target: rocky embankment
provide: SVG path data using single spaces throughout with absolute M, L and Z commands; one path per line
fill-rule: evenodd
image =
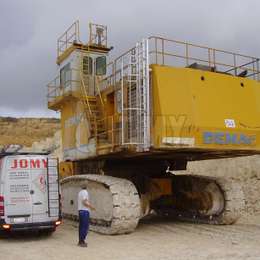
M 60 120 L 53 118 L 22 118 L 4 117 L 0 117 L 0 146 L 3 146 L 11 144 L 17 144 L 29 147 L 34 143 L 53 136 L 60 128 Z
M 192 162 L 188 164 L 188 169 L 192 174 L 201 175 L 215 176 L 220 177 L 225 177 L 229 181 L 235 180 L 239 182 L 243 189 L 245 198 L 246 206 L 244 213 L 246 215 L 254 215 L 260 213 L 260 155 L 243 157 L 228 159 L 212 160 L 196 162 Z

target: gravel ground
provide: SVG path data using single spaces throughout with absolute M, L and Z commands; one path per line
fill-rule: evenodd
M 178 222 L 171 220 L 153 218 L 142 222 L 134 233 L 126 235 L 114 236 L 106 236 L 90 232 L 88 239 L 89 248 L 80 248 L 76 245 L 77 241 L 77 223 L 66 220 L 63 224 L 53 235 L 48 237 L 35 234 L 27 234 L 13 235 L 0 238 L 0 259 L 11 260 L 25 260 L 34 259 L 32 260 L 61 259 L 67 260 L 75 259 L 104 260 L 108 259 L 113 260 L 131 260 L 144 259 L 155 260 L 164 259 L 170 260 L 174 259 L 181 260 L 191 259 L 199 260 L 208 259 L 212 260 L 219 259 L 241 259 L 260 260 L 260 248 L 259 244 L 260 236 L 260 216 L 255 216 L 245 219 L 235 225 L 229 226 L 218 226 L 202 225 Z

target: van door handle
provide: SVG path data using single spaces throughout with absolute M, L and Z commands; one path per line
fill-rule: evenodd
M 30 193 L 31 195 L 34 194 L 34 190 L 30 190 Z
M 37 203 L 32 203 L 35 205 L 42 205 L 42 202 L 35 202 Z

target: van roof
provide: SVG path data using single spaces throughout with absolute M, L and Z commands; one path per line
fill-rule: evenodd
M 51 153 L 45 152 L 3 152 L 1 153 L 0 154 L 0 158 L 7 157 L 5 156 L 18 155 L 48 155 Z

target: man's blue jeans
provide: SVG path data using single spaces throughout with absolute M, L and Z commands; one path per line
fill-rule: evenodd
M 79 213 L 79 242 L 84 242 L 86 238 L 89 228 L 89 211 L 85 210 L 80 210 Z

